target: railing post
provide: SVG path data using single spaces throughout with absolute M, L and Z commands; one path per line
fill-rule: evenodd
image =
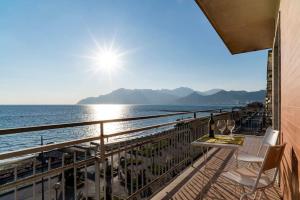
M 41 182 L 42 192 L 41 190 L 42 194 L 42 200 L 46 199 L 45 198 L 44 195 L 44 189 L 45 191 L 44 186 L 44 178 L 43 176 Z M 41 152 L 42 160 L 42 174 L 44 171 L 44 166 L 45 162 L 44 157 L 44 151 Z M 43 136 L 41 136 L 41 146 L 43 146 Z
M 128 182 L 127 181 L 129 180 L 127 179 L 128 177 L 127 161 L 127 152 L 126 148 L 124 152 L 125 164 L 125 191 L 127 191 L 127 196 L 129 193 L 128 186 Z M 125 142 L 125 146 L 127 147 L 127 142 Z
M 121 178 L 120 169 L 120 158 L 121 156 L 120 157 L 120 152 L 118 152 L 118 162 L 119 164 L 117 165 L 118 167 L 117 171 L 118 173 L 118 180 L 122 179 Z M 118 147 L 118 151 L 121 149 L 121 144 L 119 141 Z
M 63 153 L 62 156 L 62 165 L 63 169 L 62 174 L 62 180 L 61 178 L 62 182 L 62 200 L 65 200 L 65 172 L 64 168 L 65 164 L 65 153 Z
M 73 175 L 74 181 L 74 199 L 77 199 L 77 175 L 76 160 L 76 151 L 74 151 L 73 156 L 73 160 L 74 166 L 73 171 L 74 177 Z
M 84 183 L 85 185 L 85 189 L 84 194 L 86 195 L 84 195 L 87 200 L 88 198 L 88 188 L 89 188 L 88 184 L 88 180 L 87 173 L 88 175 L 87 170 L 87 164 L 85 163 L 84 177 L 85 177 Z M 85 160 L 87 160 L 87 151 L 85 151 Z
M 33 185 L 33 190 L 32 188 L 33 192 L 33 200 L 36 200 L 36 183 L 34 180 Z M 36 175 L 36 156 L 33 161 L 33 176 Z
M 101 162 L 103 169 L 104 176 L 102 177 L 104 177 L 103 182 L 104 180 L 104 193 L 103 191 L 104 196 L 104 200 L 106 200 L 106 184 L 107 186 L 106 182 L 105 165 L 105 149 L 104 132 L 104 124 L 102 121 L 100 124 L 100 150 Z
M 113 182 L 114 184 L 113 177 L 113 164 L 114 166 L 113 154 L 111 157 L 111 161 L 110 168 L 111 172 L 109 173 L 111 173 L 110 180 L 110 184 L 109 185 L 111 194 L 111 198 L 113 198 Z
M 95 166 L 95 186 L 96 200 L 100 200 L 100 172 L 99 161 L 96 157 Z
M 14 181 L 17 181 L 17 166 L 15 166 L 14 169 Z M 15 200 L 19 199 L 17 198 L 18 194 L 17 196 L 17 190 L 18 190 L 17 186 L 15 186 L 14 195 L 14 200 Z
M 95 169 L 95 188 L 96 196 L 96 200 L 100 200 L 100 169 L 100 165 L 99 160 L 96 156 Z M 104 153 L 101 152 L 105 152 L 103 150 L 104 146 L 103 123 L 98 124 L 100 125 L 100 158 L 102 166 L 103 168 L 103 161 Z
M 48 179 L 48 199 L 51 200 L 51 176 L 49 176 Z M 51 158 L 52 157 L 48 156 L 48 173 L 51 169 Z
M 134 191 L 133 188 L 133 153 L 132 144 L 129 145 L 131 145 L 130 152 L 130 194 L 131 196 Z

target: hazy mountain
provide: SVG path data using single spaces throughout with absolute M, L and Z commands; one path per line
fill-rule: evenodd
M 195 91 L 189 88 L 184 87 L 180 87 L 173 90 L 165 89 L 160 90 L 144 89 L 127 89 L 121 88 L 104 95 L 101 95 L 97 97 L 89 97 L 82 100 L 77 103 L 80 104 L 186 104 L 192 105 L 227 104 L 231 104 L 246 103 L 256 101 L 263 101 L 265 97 L 265 90 L 257 91 L 253 92 L 241 91 L 228 91 L 217 89 L 201 92 Z
M 110 93 L 105 95 L 101 95 L 97 97 L 90 97 L 79 101 L 79 104 L 166 104 L 171 102 L 178 98 L 178 96 L 166 93 L 161 90 L 141 89 L 133 89 L 135 90 L 121 88 Z
M 200 105 L 215 104 L 242 104 L 257 101 L 263 102 L 265 97 L 265 90 L 255 91 L 256 92 L 238 91 L 228 91 L 222 90 L 212 95 L 210 95 L 204 96 L 196 92 L 193 93 L 185 97 L 177 99 L 176 102 L 178 104 L 188 104 L 197 105 L 202 104 Z
M 161 91 L 168 94 L 180 97 L 183 97 L 188 95 L 194 92 L 196 92 L 192 89 L 187 87 L 180 87 L 172 90 L 168 89 L 162 89 Z
M 203 91 L 205 92 L 198 91 L 198 95 L 199 94 L 203 96 L 212 95 L 221 91 L 223 90 L 221 89 L 210 89 L 212 90 Z

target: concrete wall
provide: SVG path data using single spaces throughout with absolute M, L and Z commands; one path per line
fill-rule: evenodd
M 300 199 L 299 193 L 300 189 L 299 187 L 300 163 L 300 0 L 281 0 L 280 9 L 281 39 L 281 134 L 281 142 L 286 142 L 287 144 L 281 169 L 281 184 L 284 194 L 284 199 Z

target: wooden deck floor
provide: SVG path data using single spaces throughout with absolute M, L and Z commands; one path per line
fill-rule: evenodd
M 168 185 L 153 197 L 152 200 L 165 200 L 169 199 L 180 200 L 209 199 L 239 199 L 242 192 L 243 191 L 232 182 L 220 176 L 222 172 L 232 169 L 236 167 L 236 163 L 233 157 L 234 151 L 227 149 L 211 149 L 208 154 L 207 165 L 206 170 L 203 157 L 198 160 Z M 257 151 L 261 139 L 253 136 L 248 136 L 244 145 L 241 151 L 252 152 Z M 281 199 L 279 193 L 280 189 L 276 184 L 275 188 L 271 188 L 266 190 L 267 197 L 272 200 Z M 239 167 L 246 165 L 246 163 L 239 163 Z M 215 170 L 207 169 L 211 168 Z

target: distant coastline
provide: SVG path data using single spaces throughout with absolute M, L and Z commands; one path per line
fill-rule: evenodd
M 242 105 L 253 102 L 263 102 L 265 98 L 266 92 L 265 90 L 253 91 L 250 92 L 246 91 L 228 91 L 220 89 L 214 89 L 202 92 L 200 91 L 196 91 L 190 88 L 185 87 L 181 87 L 172 90 L 166 89 L 157 90 L 147 89 L 129 89 L 121 88 L 113 91 L 107 94 L 101 95 L 97 97 L 88 97 L 79 101 L 78 104 L 132 104 L 167 105 L 230 105 Z

